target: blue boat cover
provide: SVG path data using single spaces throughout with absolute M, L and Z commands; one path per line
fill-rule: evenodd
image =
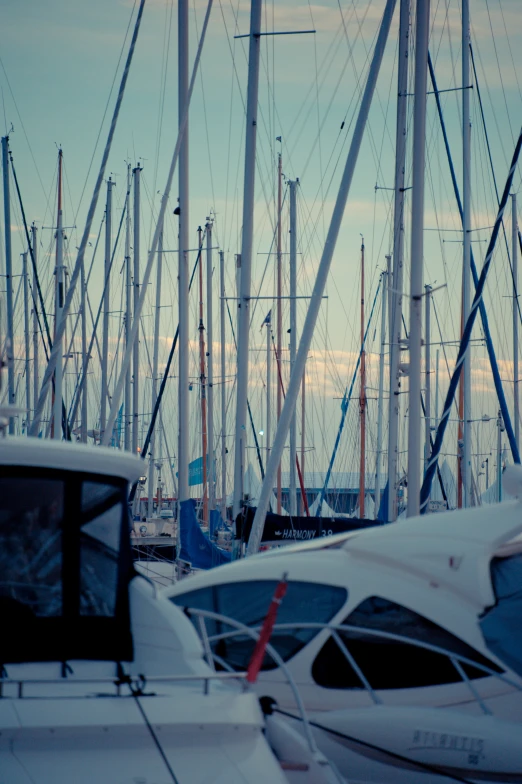
M 219 548 L 204 535 L 198 523 L 193 499 L 181 502 L 180 517 L 180 558 L 191 563 L 193 568 L 202 569 L 208 569 L 228 562 L 232 559 L 230 553 Z
M 497 602 L 493 607 L 486 611 L 479 621 L 482 633 L 487 646 L 492 652 L 517 674 L 522 676 L 522 625 L 520 621 L 522 614 L 522 555 L 517 555 L 506 558 L 494 558 L 491 563 L 491 575 L 493 587 Z
M 223 520 L 219 511 L 220 510 L 211 510 L 210 514 L 209 535 L 211 540 L 213 539 L 217 530 L 221 528 L 227 531 L 232 531 L 230 525 Z

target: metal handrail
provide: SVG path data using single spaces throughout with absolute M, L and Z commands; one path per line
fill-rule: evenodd
M 359 678 L 363 687 L 368 693 L 375 704 L 381 704 L 381 700 L 369 682 L 360 666 L 356 663 L 345 642 L 340 639 L 338 632 L 354 632 L 360 635 L 370 636 L 411 645 L 445 656 L 450 660 L 485 715 L 490 715 L 491 711 L 487 706 L 463 668 L 463 664 L 482 671 L 485 676 L 490 676 L 505 683 L 518 691 L 522 691 L 522 685 L 503 673 L 496 672 L 486 665 L 468 658 L 462 655 L 436 645 L 395 633 L 346 624 L 310 622 L 274 624 L 273 632 L 284 630 L 299 629 L 306 629 L 331 632 L 345 658 Z M 235 628 L 231 631 L 208 636 L 208 642 L 211 643 L 236 637 L 246 630 L 253 631 L 258 631 L 262 626 L 248 627 L 222 615 L 191 608 L 186 610 L 190 614 L 205 613 L 207 617 L 222 621 Z
M 73 676 L 68 676 L 64 678 L 10 678 L 0 677 L 0 699 L 4 699 L 3 690 L 4 686 L 14 685 L 18 687 L 18 698 L 23 698 L 23 687 L 30 685 L 87 685 L 110 684 L 116 687 L 117 692 L 115 696 L 120 696 L 119 691 L 120 687 L 126 685 L 137 688 L 143 689 L 144 685 L 152 683 L 189 683 L 194 681 L 203 683 L 204 692 L 208 694 L 208 686 L 210 681 L 220 681 L 237 680 L 245 689 L 247 672 L 220 672 L 212 671 L 204 674 L 180 674 L 176 675 L 130 676 L 128 681 L 122 681 L 116 677 L 105 677 L 77 678 Z
M 312 733 L 306 711 L 296 684 L 283 659 L 270 643 L 266 644 L 266 652 L 274 661 L 284 674 L 293 693 L 294 697 L 303 726 L 306 740 L 310 750 L 313 755 L 317 755 L 319 752 Z M 185 608 L 185 612 L 190 616 L 193 615 L 200 619 L 214 620 L 220 622 L 225 623 L 235 628 L 236 634 L 240 633 L 245 634 L 257 642 L 260 636 L 257 631 L 227 616 L 210 611 L 193 608 Z M 212 642 L 213 636 L 207 636 L 208 642 Z

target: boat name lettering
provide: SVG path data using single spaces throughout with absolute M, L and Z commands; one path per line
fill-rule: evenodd
M 431 731 L 416 729 L 413 734 L 413 749 L 444 749 L 457 751 L 461 751 L 477 755 L 481 755 L 484 750 L 485 741 L 481 738 Z
M 275 536 L 280 537 L 283 539 L 302 540 L 310 540 L 315 538 L 318 532 L 315 530 L 305 530 L 288 528 L 286 529 L 274 531 Z M 334 534 L 332 530 L 323 529 L 320 533 L 323 536 L 331 536 Z

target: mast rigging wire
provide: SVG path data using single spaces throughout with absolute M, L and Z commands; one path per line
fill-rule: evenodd
M 485 337 L 496 391 L 509 440 L 514 462 L 519 463 L 520 459 L 518 447 L 516 443 L 514 433 L 499 371 L 494 347 L 492 341 L 486 309 L 481 295 L 478 302 L 483 330 Z M 436 100 L 437 110 L 441 127 L 456 200 L 461 219 L 463 215 L 462 204 L 455 173 L 438 90 L 431 56 L 428 51 L 428 66 Z M 479 280 L 473 252 L 471 248 L 470 257 L 471 270 L 476 291 L 478 290 Z M 498 232 L 497 223 L 495 223 L 495 228 Z M 502 215 L 505 207 L 504 203 Z M 510 185 L 512 181 L 512 174 Z
M 107 163 L 122 102 L 144 10 L 145 0 L 140 0 L 140 4 L 128 55 L 121 81 L 117 99 L 107 140 L 87 217 L 86 223 L 80 246 L 64 304 L 60 321 L 57 325 L 55 341 L 42 383 L 40 394 L 33 421 L 29 431 L 29 436 L 37 436 L 45 404 L 50 382 L 56 368 L 61 342 L 65 332 L 67 318 L 83 262 L 92 223 Z
M 476 289 L 472 305 L 463 332 L 455 368 L 450 383 L 446 398 L 442 415 L 437 429 L 435 441 L 428 463 L 421 490 L 420 503 L 421 514 L 425 513 L 429 499 L 433 477 L 438 464 L 438 458 L 456 390 L 458 385 L 465 356 L 469 348 L 469 343 L 472 331 L 479 307 L 483 299 L 483 293 L 495 246 L 518 160 L 522 143 L 522 130 L 521 128 L 511 163 L 495 223 L 489 244 L 485 260 Z M 515 440 L 512 445 L 513 456 L 516 463 L 520 463 L 520 457 Z

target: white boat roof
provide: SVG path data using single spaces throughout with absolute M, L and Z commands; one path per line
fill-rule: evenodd
M 47 439 L 8 436 L 0 440 L 0 465 L 53 468 L 64 471 L 95 473 L 124 479 L 133 484 L 143 474 L 144 468 L 143 462 L 137 456 L 111 448 L 98 446 L 90 446 L 76 442 L 58 441 Z
M 272 574 L 275 564 L 282 574 L 292 562 L 284 559 L 300 559 L 307 562 L 314 552 L 340 551 L 356 561 L 369 573 L 378 574 L 380 569 L 390 569 L 407 577 L 429 583 L 433 587 L 446 588 L 469 603 L 479 612 L 496 602 L 491 583 L 490 566 L 492 557 L 504 557 L 522 550 L 519 536 L 522 532 L 522 503 L 516 498 L 496 506 L 478 507 L 405 519 L 389 525 L 381 525 L 263 552 L 251 558 L 211 570 L 201 579 L 190 584 L 195 588 L 214 582 L 224 582 L 227 578 L 240 579 L 243 572 L 249 572 L 249 579 L 259 579 L 264 572 Z M 522 467 L 513 465 L 506 472 L 504 485 L 511 495 L 522 497 Z M 347 583 L 351 580 L 350 564 L 345 569 Z

